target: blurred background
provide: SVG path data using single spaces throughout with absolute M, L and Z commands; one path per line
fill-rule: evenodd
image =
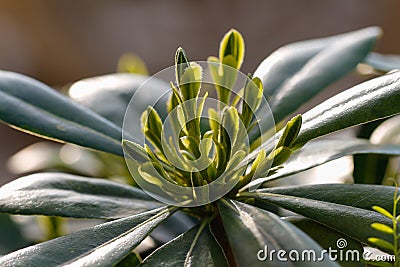
M 124 53 L 132 52 L 143 58 L 151 74 L 173 64 L 173 57 L 177 47 L 183 46 L 191 60 L 204 60 L 210 55 L 217 55 L 219 42 L 223 35 L 231 28 L 237 28 L 243 35 L 246 42 L 246 56 L 242 72 L 253 72 L 260 62 L 273 51 L 283 45 L 291 42 L 341 33 L 373 25 L 381 26 L 385 33 L 375 49 L 381 53 L 400 54 L 400 0 L 359 0 L 345 1 L 295 0 L 241 1 L 237 0 L 213 1 L 209 0 L 201 1 L 175 0 L 167 1 L 141 0 L 121 1 L 92 1 L 44 0 L 26 1 L 0 1 L 0 69 L 18 72 L 35 78 L 56 88 L 83 78 L 115 72 L 119 57 Z M 14 130 L 0 123 L 0 185 L 14 178 L 5 166 L 7 158 L 22 148 L 40 139 Z M 364 79 L 355 74 L 335 84 L 313 102 L 314 104 Z

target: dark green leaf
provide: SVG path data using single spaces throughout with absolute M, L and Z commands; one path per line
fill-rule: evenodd
M 362 261 L 363 255 L 363 247 L 361 243 L 335 230 L 310 219 L 300 216 L 292 216 L 283 218 L 281 218 L 291 223 L 300 229 L 312 238 L 326 250 L 333 249 L 338 249 L 337 245 L 339 241 L 345 240 L 342 248 L 344 255 L 349 255 L 349 258 L 345 259 L 342 261 L 339 260 L 341 266 L 346 267 L 365 267 L 365 263 Z M 357 260 L 357 255 L 352 253 L 357 249 L 359 258 Z
M 39 174 L 35 174 L 20 178 L 5 185 L 0 188 L 0 212 L 29 215 L 34 214 L 61 216 L 67 217 L 88 218 L 119 218 L 135 214 L 158 207 L 163 206 L 163 204 L 154 200 L 149 196 L 139 189 L 129 186 L 120 184 L 102 179 L 80 177 L 61 173 L 43 173 Z
M 270 181 L 298 173 L 307 170 L 325 163 L 348 155 L 359 154 L 377 154 L 400 155 L 400 146 L 396 145 L 374 145 L 364 139 L 349 138 L 351 139 L 337 139 L 315 140 L 311 141 L 295 153 L 291 155 L 289 159 L 283 164 L 283 168 L 279 169 L 276 173 L 266 178 L 259 179 L 253 182 L 253 186 L 259 185 L 265 182 Z
M 345 234 L 363 243 L 368 243 L 368 238 L 375 236 L 390 241 L 387 235 L 382 234 L 371 228 L 370 225 L 375 222 L 390 225 L 391 221 L 387 218 L 376 212 L 360 208 L 356 208 L 357 202 L 364 202 L 362 198 L 358 194 L 358 198 L 353 198 L 352 203 L 356 203 L 354 206 L 350 206 L 321 201 L 305 197 L 298 197 L 261 192 L 256 192 L 252 193 L 244 193 L 243 196 L 256 198 L 281 207 L 316 221 Z M 342 191 L 336 189 L 337 199 L 341 199 L 340 196 Z M 370 198 L 370 195 L 363 195 L 365 199 Z M 334 185 L 326 185 L 330 187 Z
M 380 28 L 371 27 L 348 34 L 327 46 L 312 58 L 297 72 L 291 77 L 287 79 L 271 98 L 270 105 L 276 121 L 279 122 L 285 119 L 288 115 L 294 111 L 332 83 L 345 75 L 356 67 L 358 63 L 362 61 L 371 50 L 381 32 Z M 268 79 L 265 86 L 268 88 Z
M 290 261 L 287 254 L 289 251 L 294 250 L 301 252 L 305 250 L 314 250 L 317 258 L 321 256 L 322 248 L 314 241 L 300 230 L 291 224 L 281 219 L 275 214 L 262 210 L 246 204 L 230 200 L 221 200 L 218 203 L 223 224 L 237 263 L 240 266 L 265 266 L 269 263 L 273 266 L 338 266 L 336 263 L 329 261 L 326 256 L 324 261 Z M 289 261 L 280 261 L 275 257 L 273 262 L 269 261 L 268 257 L 270 250 L 284 250 Z M 267 256 L 268 263 L 258 259 L 259 256 L 262 260 L 262 256 Z M 268 255 L 264 255 L 266 251 Z
M 303 123 L 299 134 L 296 140 L 292 146 L 294 148 L 302 146 L 307 142 L 318 137 L 328 134 L 353 126 L 382 118 L 396 114 L 400 112 L 400 105 L 397 104 L 400 102 L 400 72 L 396 72 L 363 83 L 349 89 L 329 99 L 302 115 Z M 248 157 L 254 159 L 261 149 L 272 150 L 275 138 L 271 138 L 264 143 L 258 148 L 253 151 Z M 282 130 L 275 135 L 279 138 L 282 134 Z
M 23 249 L 17 251 L 0 258 L 0 266 L 54 266 L 70 264 L 76 266 L 111 266 L 117 263 L 130 253 L 151 231 L 155 227 L 169 216 L 170 212 L 168 208 L 163 208 L 102 224 L 42 243 Z
M 199 225 L 186 232 L 170 242 L 161 247 L 145 259 L 142 266 L 219 266 L 228 266 L 224 253 L 212 234 L 208 224 L 206 225 Z
M 122 155 L 121 140 L 121 128 L 90 110 L 73 102 L 44 84 L 31 78 L 11 72 L 0 71 L 0 120 L 12 126 L 27 132 L 50 139 L 74 143 L 83 146 L 119 155 Z
M 400 105 L 397 104 L 400 102 L 400 71 L 367 81 L 347 90 L 331 98 L 307 112 L 303 115 L 303 124 L 298 137 L 294 145 L 301 145 L 312 139 L 343 129 L 353 126 L 382 118 L 396 114 L 400 112 Z
M 152 106 L 159 100 L 157 105 L 161 106 L 157 110 L 164 119 L 166 115 L 165 103 L 167 102 L 167 97 L 161 97 L 170 90 L 169 84 L 159 79 L 152 77 L 150 80 L 148 76 L 134 74 L 120 73 L 112 74 L 88 78 L 75 82 L 69 89 L 69 96 L 83 105 L 88 107 L 117 125 L 122 126 L 125 113 L 129 103 L 132 97 L 138 90 L 142 86 L 146 93 L 140 93 L 135 95 L 135 104 L 130 106 L 130 112 L 134 112 L 138 119 L 147 106 Z
M 262 81 L 266 89 L 264 93 L 265 96 L 271 96 L 289 79 L 302 69 L 307 62 L 323 50 L 338 42 L 342 39 L 354 35 L 361 35 L 365 31 L 375 30 L 377 28 L 368 28 L 364 30 L 356 31 L 328 37 L 302 41 L 288 44 L 278 49 L 269 56 L 259 65 L 254 74 L 255 77 L 259 77 Z
M 260 189 L 255 192 L 274 194 L 304 198 L 312 200 L 323 201 L 329 203 L 333 203 L 369 210 L 371 211 L 373 206 L 376 205 L 380 206 L 388 210 L 392 210 L 393 206 L 393 195 L 395 191 L 395 187 L 389 186 L 354 184 L 318 184 L 314 185 L 291 186 Z

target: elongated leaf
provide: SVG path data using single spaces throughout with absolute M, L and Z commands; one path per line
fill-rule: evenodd
M 102 224 L 42 243 L 12 253 L 0 258 L 0 266 L 56 266 L 61 265 L 65 266 L 69 263 L 76 266 L 111 266 L 121 260 L 145 238 L 151 230 L 168 217 L 170 214 L 168 207 L 155 210 Z
M 279 169 L 277 173 L 265 178 L 258 179 L 253 182 L 251 186 L 256 186 L 268 181 L 270 181 L 298 173 L 307 170 L 325 163 L 348 155 L 359 154 L 377 154 L 396 155 L 400 155 L 400 145 L 372 145 L 368 140 L 362 139 L 351 138 L 349 139 L 337 139 L 317 140 L 311 141 L 289 158 L 282 166 L 283 168 Z
M 303 123 L 298 136 L 292 147 L 300 147 L 309 141 L 318 137 L 338 131 L 346 128 L 382 118 L 396 114 L 400 112 L 400 105 L 397 104 L 400 102 L 400 71 L 377 78 L 368 81 L 351 88 L 329 99 L 302 115 Z M 269 151 L 273 148 L 275 138 L 271 138 L 265 142 L 251 153 L 249 155 L 244 162 L 250 158 L 254 159 L 262 148 Z M 282 134 L 282 130 L 275 135 L 278 139 Z
M 333 249 L 340 249 L 343 251 L 343 255 L 348 255 L 348 258 L 343 257 L 341 262 L 339 257 L 338 260 L 342 266 L 349 267 L 365 267 L 365 263 L 362 261 L 363 255 L 363 247 L 361 243 L 335 230 L 310 219 L 300 216 L 290 216 L 290 217 L 281 218 L 289 222 L 294 225 L 300 229 L 312 238 L 325 249 L 329 251 L 329 248 Z M 340 247 L 338 248 L 338 242 Z
M 381 223 L 389 226 L 392 222 L 387 218 L 376 212 L 360 208 L 311 199 L 304 197 L 304 198 L 260 192 L 256 192 L 254 193 L 245 193 L 244 196 L 257 198 L 276 205 L 301 215 L 307 217 L 347 235 L 363 243 L 368 243 L 368 240 L 371 236 L 378 237 L 387 241 L 390 241 L 387 235 L 378 232 L 369 226 L 373 223 Z M 335 193 L 339 195 L 340 190 Z M 367 194 L 365 198 L 369 197 Z
M 391 211 L 393 207 L 393 195 L 396 187 L 388 186 L 357 184 L 317 184 L 315 185 L 290 186 L 284 187 L 268 188 L 257 190 L 257 192 L 264 193 L 268 193 L 289 196 L 304 198 L 349 206 L 369 210 L 371 211 L 373 206 L 377 205 Z
M 400 105 L 397 104 L 400 102 L 400 72 L 396 72 L 363 83 L 345 91 L 331 98 L 307 112 L 303 116 L 303 124 L 295 144 L 300 145 L 305 143 L 311 139 L 349 127 L 375 120 L 396 114 L 400 112 Z
M 136 109 L 138 116 L 149 106 L 153 106 L 160 96 L 166 93 L 169 88 L 168 84 L 156 78 L 150 78 L 147 76 L 137 74 L 118 73 L 88 78 L 75 82 L 69 89 L 69 96 L 83 105 L 88 107 L 116 124 L 122 126 L 125 113 L 128 105 L 132 97 L 141 85 L 146 86 L 147 94 L 139 94 L 140 99 L 135 100 L 135 105 L 131 108 Z M 166 98 L 161 99 L 164 108 L 158 110 L 163 118 L 166 116 L 165 104 Z
M 279 122 L 284 119 L 290 114 L 330 84 L 343 76 L 356 67 L 359 62 L 361 62 L 372 48 L 377 38 L 381 33 L 380 28 L 372 27 L 344 35 L 328 44 L 318 53 L 307 61 L 296 73 L 292 73 L 292 76 L 287 78 L 271 97 L 270 105 L 274 115 L 275 121 Z M 265 82 L 268 89 L 268 77 Z
M 300 230 L 291 224 L 282 220 L 275 214 L 238 202 L 230 200 L 221 200 L 218 203 L 224 228 L 235 257 L 236 261 L 239 266 L 266 266 L 266 261 L 273 266 L 340 266 L 333 262 L 328 260 L 326 256 L 322 262 L 322 249 L 318 244 Z M 319 262 L 311 259 L 303 261 L 292 261 L 288 255 L 290 250 L 297 250 L 301 256 L 302 251 L 307 250 L 311 250 L 315 252 L 314 257 L 321 258 Z M 271 250 L 279 251 L 284 249 L 286 261 L 279 260 L 275 257 L 271 260 L 269 257 Z
M 400 55 L 385 55 L 373 52 L 372 52 L 368 54 L 368 55 L 363 62 L 369 65 L 375 69 L 380 71 L 387 72 L 391 71 L 395 69 L 400 69 Z
M 264 92 L 264 96 L 272 96 L 275 92 L 281 88 L 284 83 L 302 69 L 307 62 L 314 57 L 324 49 L 331 48 L 332 44 L 346 37 L 356 35 L 361 36 L 361 33 L 375 29 L 373 28 L 367 28 L 367 29 L 321 38 L 302 41 L 288 44 L 278 49 L 265 59 L 258 67 L 254 73 L 254 76 L 260 78 L 265 86 L 266 90 Z
M 0 120 L 12 126 L 35 135 L 54 140 L 74 143 L 83 146 L 119 155 L 122 155 L 121 140 L 121 128 L 90 110 L 73 102 L 44 84 L 31 78 L 18 74 L 12 72 L 0 71 Z
M 80 177 L 61 173 L 43 173 L 39 174 L 35 174 L 20 178 L 7 184 L 0 188 L 0 212 L 27 215 L 36 214 L 83 218 L 119 218 L 135 214 L 158 207 L 163 206 L 163 204 L 154 200 L 142 191 L 136 188 L 101 179 Z
M 219 266 L 228 266 L 224 253 L 212 234 L 208 225 L 202 226 L 203 225 L 198 225 L 158 249 L 144 260 L 142 266 Z

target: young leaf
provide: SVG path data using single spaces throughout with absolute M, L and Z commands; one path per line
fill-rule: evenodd
M 202 78 L 202 70 L 201 66 L 196 63 L 192 62 L 184 71 L 182 75 L 179 83 L 181 92 L 182 94 L 183 101 L 198 97 L 200 90 Z
M 219 58 L 221 63 L 229 66 L 236 69 L 240 69 L 243 62 L 245 49 L 244 45 L 244 41 L 242 35 L 236 30 L 232 29 L 227 33 L 226 33 L 222 40 L 220 44 Z
M 374 205 L 376 206 L 372 206 L 372 210 L 373 209 L 377 212 L 388 218 L 393 219 L 393 215 L 385 209 L 381 207 Z
M 244 92 L 242 108 L 242 120 L 245 127 L 248 128 L 252 121 L 254 114 L 257 110 L 260 105 L 262 97 L 263 97 L 263 86 L 259 78 L 256 77 L 252 79 L 249 75 L 248 79 L 244 88 Z
M 178 85 L 180 84 L 181 78 L 185 70 L 185 69 L 189 67 L 189 62 L 186 56 L 186 54 L 183 48 L 179 47 L 177 50 L 175 55 L 176 79 Z
M 393 229 L 390 227 L 386 225 L 378 223 L 372 223 L 371 226 L 373 228 L 376 230 L 380 231 L 381 232 L 389 234 L 393 234 Z
M 289 147 L 289 149 L 296 139 L 300 130 L 302 122 L 302 116 L 300 115 L 296 115 L 298 116 L 293 117 L 286 125 L 282 134 L 276 147 L 280 147 L 283 146 L 288 147 Z

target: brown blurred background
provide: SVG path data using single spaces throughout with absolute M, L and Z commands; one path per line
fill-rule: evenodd
M 375 25 L 382 27 L 385 33 L 376 50 L 383 53 L 400 53 L 400 0 L 337 0 L 333 1 L 309 0 L 252 0 L 246 1 L 232 0 L 218 1 L 214 0 L 198 1 L 181 0 L 161 1 L 148 0 L 114 1 L 70 1 L 66 0 L 6 1 L 1 0 L 0 5 L 0 69 L 10 70 L 26 74 L 53 86 L 60 86 L 87 77 L 115 72 L 118 59 L 123 53 L 133 52 L 142 57 L 148 66 L 152 74 L 172 64 L 175 51 L 178 46 L 183 46 L 191 59 L 205 60 L 209 55 L 216 55 L 219 42 L 224 33 L 231 28 L 237 28 L 243 35 L 246 42 L 246 57 L 243 72 L 253 72 L 258 64 L 269 54 L 279 47 L 290 42 L 340 33 L 368 26 Z M 7 158 L 18 150 L 39 139 L 16 131 L 0 123 L 0 184 L 14 177 L 7 171 L 5 165 Z M 335 84 L 328 92 L 319 97 L 319 101 L 359 81 L 361 77 L 353 76 Z

